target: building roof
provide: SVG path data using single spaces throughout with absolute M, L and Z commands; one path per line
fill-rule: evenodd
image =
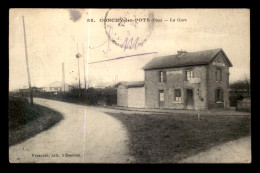
M 119 81 L 121 82 L 116 83 L 113 87 L 117 88 L 119 85 L 122 85 L 126 87 L 126 88 L 139 87 L 143 87 L 144 85 L 144 81 L 133 81 L 129 82 L 123 81 Z
M 143 68 L 145 70 L 157 69 L 164 68 L 179 67 L 188 66 L 201 65 L 205 65 L 209 64 L 220 52 L 225 57 L 230 67 L 232 67 L 232 63 L 230 62 L 228 58 L 221 47 L 217 49 L 207 50 L 195 52 L 189 52 L 181 54 L 182 55 L 177 54 L 168 56 L 156 57 L 154 58 L 146 64 Z
M 62 87 L 63 83 L 58 81 L 52 83 L 47 86 L 44 87 Z M 65 84 L 67 86 L 71 86 L 73 85 Z
M 102 89 L 109 87 L 113 87 L 114 81 L 113 83 L 109 82 L 102 82 L 97 84 L 92 88 L 104 88 Z

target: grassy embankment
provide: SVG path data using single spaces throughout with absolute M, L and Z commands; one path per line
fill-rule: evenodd
M 121 121 L 127 129 L 130 141 L 129 142 L 130 154 L 136 158 L 137 163 L 175 163 L 184 158 L 210 148 L 211 147 L 228 141 L 237 139 L 243 136 L 250 135 L 251 124 L 251 120 L 250 116 L 230 116 L 220 115 L 216 116 L 212 115 L 204 115 L 198 120 L 197 116 L 190 115 L 170 114 L 138 114 L 110 113 L 106 113 Z
M 11 146 L 19 143 L 24 141 L 29 138 L 32 137 L 41 132 L 48 129 L 63 119 L 63 116 L 59 113 L 46 107 L 35 104 L 32 107 L 25 98 L 17 97 L 9 97 L 9 111 L 8 109 L 9 117 L 9 146 Z

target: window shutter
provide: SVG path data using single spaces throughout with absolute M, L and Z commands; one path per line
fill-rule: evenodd
M 216 81 L 218 81 L 218 75 L 217 71 L 219 70 L 216 70 L 215 73 Z
M 218 100 L 218 90 L 215 90 L 215 102 L 219 101 Z
M 191 73 L 191 78 L 194 78 L 194 74 L 192 69 L 190 73 Z
M 223 90 L 220 90 L 220 100 L 223 101 Z
M 222 81 L 222 70 L 220 69 L 219 71 L 220 75 L 219 73 L 220 77 L 220 81 Z
M 163 74 L 163 82 L 166 83 L 167 83 L 167 78 L 166 71 L 164 71 Z

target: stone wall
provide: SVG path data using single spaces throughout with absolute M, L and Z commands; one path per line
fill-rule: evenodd
M 128 96 L 126 87 L 121 85 L 119 85 L 117 89 L 117 105 L 120 106 L 127 107 L 128 105 L 128 101 L 127 103 L 128 99 L 127 96 Z

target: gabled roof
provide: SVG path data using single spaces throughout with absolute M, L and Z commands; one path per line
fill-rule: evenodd
M 153 58 L 153 59 L 146 64 L 143 68 L 145 70 L 158 69 L 163 68 L 180 67 L 187 66 L 202 65 L 206 65 L 210 63 L 219 53 L 222 53 L 225 58 L 227 61 L 230 67 L 232 67 L 232 63 L 230 62 L 228 58 L 221 47 L 217 49 L 207 50 L 195 52 L 190 52 L 184 53 L 181 55 L 176 54 L 174 55 L 158 57 Z
M 144 85 L 144 81 L 134 81 L 130 82 L 123 81 L 116 83 L 113 87 L 117 88 L 119 85 L 122 85 L 126 87 L 126 88 L 139 87 L 143 87 Z

